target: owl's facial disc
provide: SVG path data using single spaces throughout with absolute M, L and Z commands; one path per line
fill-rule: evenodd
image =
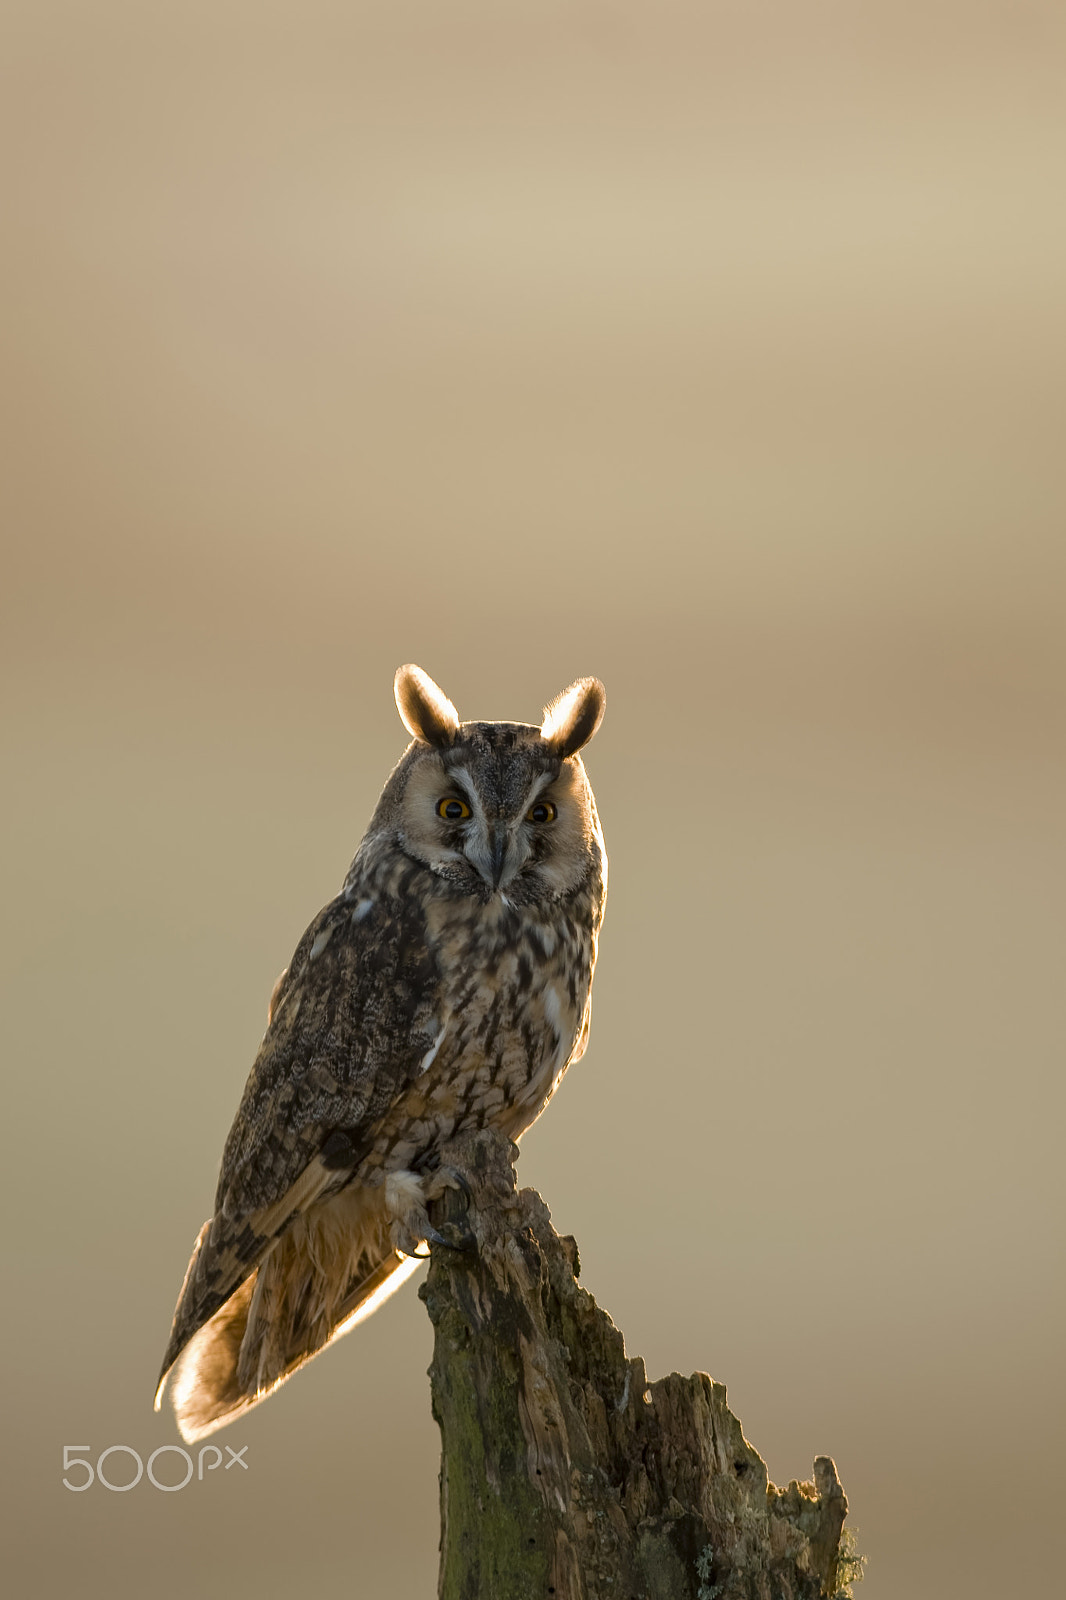
M 483 900 L 497 895 L 521 905 L 551 899 L 572 891 L 586 877 L 597 826 L 580 756 L 560 759 L 545 747 L 538 730 L 518 725 L 478 725 L 445 751 L 415 748 L 400 807 L 398 841 L 405 852 L 457 889 Z
M 535 855 L 539 861 L 546 849 L 544 835 L 555 828 L 559 805 L 541 797 L 554 777 L 552 771 L 528 771 L 519 792 L 504 798 L 496 787 L 487 785 L 484 776 L 461 762 L 428 756 L 413 769 L 403 801 L 402 842 L 408 853 L 423 861 L 437 875 L 473 891 L 504 893 Z

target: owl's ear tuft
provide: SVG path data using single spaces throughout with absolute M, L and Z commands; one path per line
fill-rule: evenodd
M 546 707 L 541 732 L 542 738 L 559 757 L 565 758 L 574 754 L 590 741 L 597 730 L 604 714 L 606 699 L 604 685 L 597 678 L 584 678 L 574 682 Z
M 453 743 L 459 728 L 459 719 L 454 705 L 424 670 L 413 664 L 405 664 L 397 670 L 394 682 L 394 692 L 400 716 L 409 733 L 414 737 L 440 749 Z

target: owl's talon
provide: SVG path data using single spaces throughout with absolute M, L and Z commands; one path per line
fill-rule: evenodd
M 394 1239 L 394 1248 L 401 1254 L 411 1259 L 430 1260 L 431 1251 L 419 1248 L 420 1245 L 430 1245 L 458 1251 L 476 1250 L 476 1238 L 471 1228 L 466 1223 L 443 1221 L 439 1229 L 427 1222 L 423 1223 L 420 1230 L 422 1237 L 416 1240 L 408 1236 L 401 1241 Z
M 430 1260 L 430 1251 L 419 1249 L 417 1243 L 414 1249 L 408 1249 L 401 1243 L 393 1241 L 393 1248 L 401 1255 L 411 1259 L 422 1261 Z M 423 1240 L 417 1242 L 424 1245 L 427 1241 Z
M 468 1181 L 463 1173 L 455 1167 L 442 1165 L 437 1167 L 425 1184 L 425 1195 L 428 1202 L 440 1201 L 449 1190 L 458 1191 L 463 1195 L 468 1206 L 472 1198 L 472 1192 Z
M 471 1252 L 477 1249 L 477 1240 L 472 1228 L 465 1222 L 451 1221 L 441 1223 L 440 1229 L 432 1228 L 427 1232 L 427 1238 L 431 1244 L 460 1252 Z
M 448 1171 L 454 1181 L 455 1185 L 463 1194 L 468 1204 L 472 1201 L 472 1190 L 464 1174 L 457 1169 L 449 1167 Z

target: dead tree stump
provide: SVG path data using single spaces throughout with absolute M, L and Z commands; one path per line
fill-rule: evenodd
M 422 1295 L 434 1326 L 435 1348 L 430 1371 L 433 1413 L 442 1431 L 440 1600 L 771 1600 L 818 1600 L 837 1592 L 838 1553 L 847 1504 L 831 1458 L 816 1458 L 813 1481 L 777 1489 L 726 1402 L 726 1388 L 702 1373 L 648 1381 L 642 1358 L 626 1356 L 622 1334 L 576 1280 L 579 1268 L 576 1242 L 556 1235 L 544 1202 L 534 1190 L 517 1191 L 513 1168 L 516 1147 L 497 1133 L 485 1131 L 455 1139 L 443 1157 L 470 1181 L 470 1202 L 450 1191 L 433 1216 L 439 1228 L 469 1223 L 478 1248 L 463 1251 L 436 1247 Z

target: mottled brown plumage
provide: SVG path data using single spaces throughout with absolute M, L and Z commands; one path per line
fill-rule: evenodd
M 457 1176 L 439 1168 L 439 1147 L 457 1130 L 492 1125 L 516 1139 L 540 1114 L 569 1064 L 583 1054 L 588 1036 L 592 979 L 606 893 L 607 863 L 595 805 L 578 751 L 596 731 L 605 705 L 602 684 L 580 679 L 547 708 L 541 727 L 510 723 L 460 723 L 451 702 L 421 669 L 408 665 L 396 673 L 396 703 L 413 740 L 389 779 L 340 893 L 309 926 L 271 998 L 267 1030 L 224 1150 L 213 1216 L 200 1232 L 178 1302 L 156 1398 L 157 1409 L 171 1368 L 175 1411 L 184 1438 L 201 1438 L 259 1401 L 305 1361 L 372 1310 L 416 1268 L 419 1244 L 437 1241 L 426 1207 Z

